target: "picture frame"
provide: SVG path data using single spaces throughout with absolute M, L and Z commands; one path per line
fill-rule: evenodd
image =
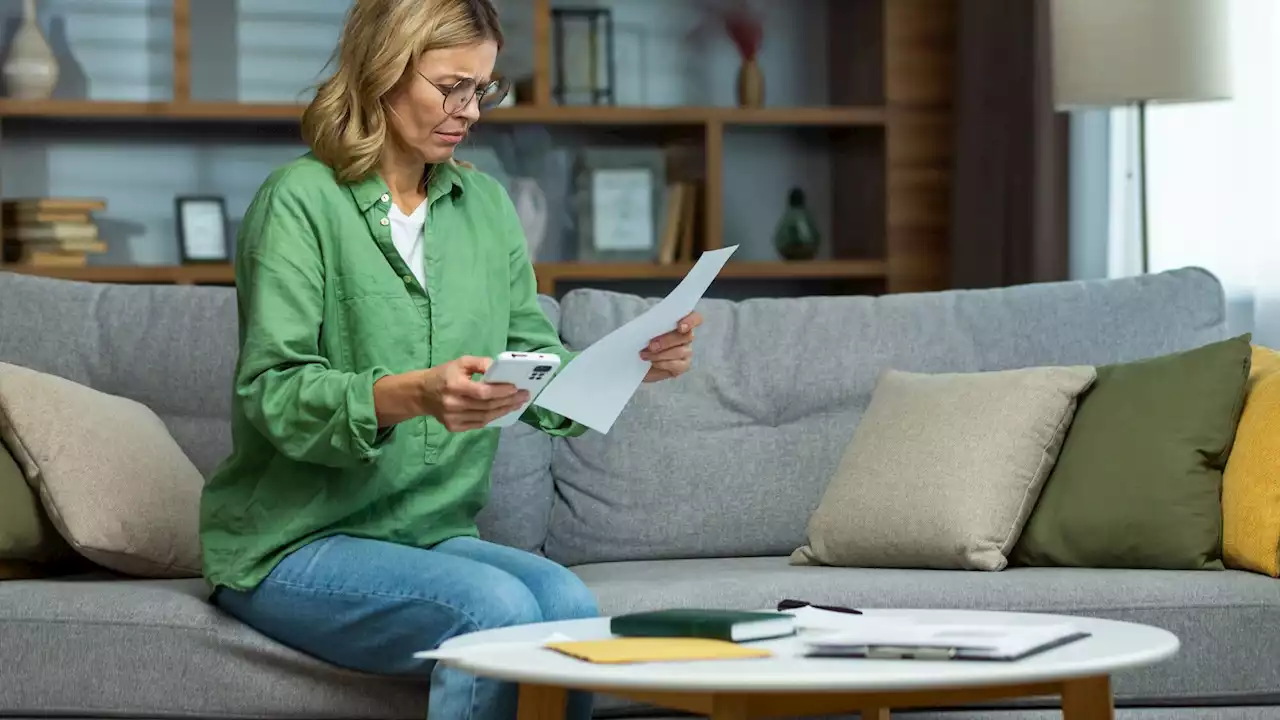
M 175 222 L 179 254 L 182 264 L 226 263 L 231 261 L 231 246 L 225 200 L 222 196 L 198 195 L 175 196 Z
M 587 148 L 578 155 L 574 175 L 574 192 L 579 258 L 588 261 L 656 261 L 666 196 L 667 156 L 662 149 L 634 148 Z

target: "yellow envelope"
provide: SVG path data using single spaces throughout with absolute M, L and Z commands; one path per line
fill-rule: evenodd
M 746 647 L 727 641 L 698 638 L 673 638 L 627 637 L 592 641 L 577 641 L 548 643 L 547 648 L 587 662 L 602 664 L 619 664 L 632 663 L 767 658 L 773 654 L 766 650 Z

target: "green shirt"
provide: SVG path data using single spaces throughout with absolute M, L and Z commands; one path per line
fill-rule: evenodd
M 201 530 L 206 578 L 213 584 L 247 590 L 261 581 L 286 554 L 318 538 L 340 533 L 426 548 L 454 536 L 478 535 L 474 518 L 488 500 L 490 471 L 500 432 L 494 428 L 452 433 L 434 418 L 422 417 L 379 431 L 371 388 L 379 377 L 438 365 L 465 355 L 492 357 L 505 350 L 547 352 L 572 360 L 537 301 L 536 283 L 520 223 L 503 187 L 484 173 L 452 165 L 438 165 L 428 187 L 424 243 L 426 288 L 419 284 L 394 247 L 387 218 L 391 203 L 386 184 L 376 175 L 352 185 L 339 184 L 330 170 L 309 153 L 273 172 L 251 202 L 241 227 L 235 261 L 240 351 L 235 373 L 232 418 L 233 451 L 208 481 L 201 503 Z M 579 435 L 586 427 L 532 405 L 521 420 L 554 435 Z

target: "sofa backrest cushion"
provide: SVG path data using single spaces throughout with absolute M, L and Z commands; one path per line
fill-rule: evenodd
M 706 299 L 698 306 L 706 321 L 696 334 L 694 370 L 677 380 L 642 386 L 606 437 L 594 432 L 557 442 L 552 467 L 557 493 L 546 546 L 546 555 L 568 565 L 603 561 L 789 554 L 804 543 L 807 524 L 867 404 L 881 372 L 888 368 L 923 373 L 984 371 L 1046 365 L 1092 365 L 1133 360 L 1186 349 L 1226 337 L 1224 302 L 1220 282 L 1202 269 L 1186 269 L 1135 278 L 1051 283 L 995 289 L 881 296 L 753 299 L 738 303 Z M 654 300 L 590 289 L 571 291 L 562 301 L 561 333 L 570 348 L 581 349 L 648 309 Z
M 483 539 L 533 552 L 542 552 L 553 502 L 554 486 L 550 468 L 553 444 L 551 436 L 521 422 L 502 430 L 498 449 L 491 474 L 492 486 L 489 501 L 476 520 Z M 558 303 L 550 297 L 539 296 L 540 305 L 552 323 L 558 325 L 560 316 Z
M 230 402 L 237 343 L 235 292 L 226 288 L 95 284 L 0 273 L 0 361 L 56 375 L 109 394 L 122 396 L 146 405 L 162 419 L 172 436 L 198 469 L 207 476 L 230 450 Z
M 229 418 L 238 341 L 236 299 L 233 287 L 154 286 L 83 283 L 0 272 L 0 360 L 65 378 L 104 392 L 136 400 L 156 412 L 181 448 L 206 478 L 231 450 Z M 552 484 L 549 469 L 551 438 L 530 428 L 504 429 L 493 474 L 492 507 L 482 515 L 482 535 L 529 550 L 542 547 L 551 502 Z M 555 300 L 543 297 L 542 304 L 554 323 L 559 318 Z

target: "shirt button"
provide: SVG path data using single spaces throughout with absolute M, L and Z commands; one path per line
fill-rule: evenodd
M 384 217 L 380 220 L 380 224 L 384 226 L 385 226 L 389 225 L 389 219 Z
M 413 277 L 410 275 L 406 275 L 402 277 L 405 284 L 411 284 L 413 281 Z
M 389 194 L 384 193 L 381 197 L 381 201 L 385 203 L 389 201 Z

